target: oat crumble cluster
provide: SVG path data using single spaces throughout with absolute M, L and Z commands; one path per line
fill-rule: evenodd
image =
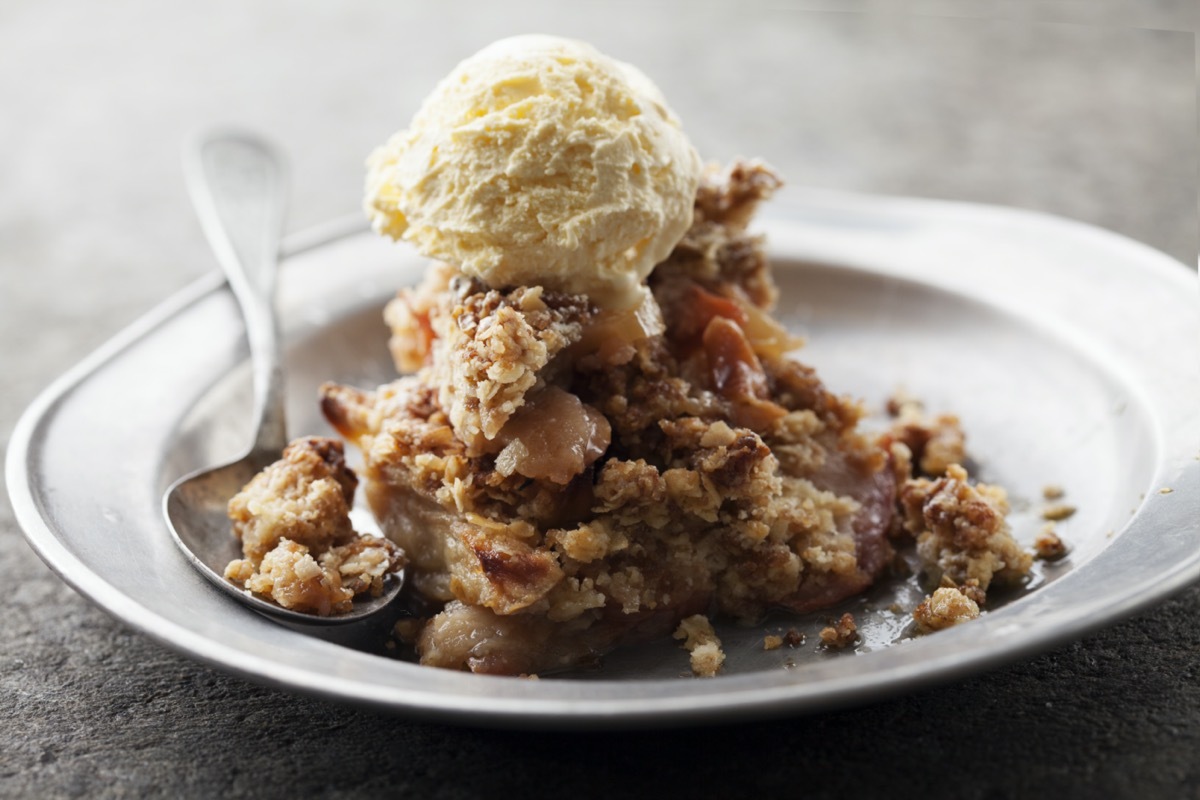
M 819 632 L 819 638 L 822 646 L 828 649 L 841 650 L 854 645 L 859 639 L 857 625 L 853 614 L 847 612 Z
M 350 523 L 349 512 L 358 480 L 345 463 L 341 442 L 320 438 L 297 439 L 284 450 L 283 458 L 259 474 L 228 504 L 234 533 L 242 542 L 244 558 L 229 562 L 224 577 L 289 609 L 325 616 L 349 611 L 354 597 L 364 594 L 380 595 L 385 577 L 402 569 L 404 562 L 402 553 L 390 540 L 357 534 Z
M 918 632 L 929 633 L 980 617 L 990 585 L 1017 585 L 1029 572 L 1034 557 L 1014 539 L 1006 518 L 1009 511 L 1007 494 L 1001 487 L 972 482 L 962 464 L 966 462 L 965 434 L 957 416 L 948 414 L 929 416 L 920 401 L 900 391 L 886 403 L 892 424 L 884 439 L 890 448 L 899 483 L 898 508 L 892 531 L 895 540 L 914 540 L 925 576 L 941 585 L 912 612 Z M 1043 533 L 1038 553 L 1052 550 L 1050 538 Z
M 1004 491 L 968 480 L 961 427 L 953 416 L 928 417 L 911 398 L 893 402 L 894 426 L 882 437 L 861 431 L 862 405 L 826 389 L 812 369 L 789 354 L 801 344 L 769 314 L 777 294 L 760 238 L 746 231 L 753 211 L 781 185 L 774 171 L 756 161 L 705 171 L 696 196 L 692 226 L 667 259 L 653 270 L 638 306 L 616 309 L 538 286 L 489 286 L 447 264 L 433 264 L 421 286 L 401 290 L 385 311 L 393 358 L 404 377 L 370 391 L 332 383 L 321 387 L 322 412 L 339 433 L 362 451 L 364 492 L 390 543 L 357 537 L 345 516 L 356 484 L 336 442 L 303 439 L 229 506 L 247 557 L 230 565 L 226 575 L 289 606 L 328 614 L 346 609 L 353 595 L 405 561 L 408 584 L 433 611 L 409 632 L 422 664 L 491 674 L 535 674 L 590 663 L 618 645 L 672 634 L 686 642 L 695 675 L 716 676 L 725 657 L 706 614 L 752 622 L 774 608 L 801 614 L 834 605 L 871 587 L 893 559 L 895 545 L 911 538 L 930 574 L 957 588 L 936 591 L 916 617 L 924 630 L 977 615 L 990 584 L 1020 581 L 1032 560 L 1010 535 Z M 857 640 L 852 615 L 821 633 L 823 646 L 841 648 Z M 374 567 L 359 570 L 369 549 Z
M 939 587 L 914 610 L 914 618 L 920 630 L 925 633 L 941 630 L 978 618 L 980 614 L 980 608 L 978 603 L 957 587 Z

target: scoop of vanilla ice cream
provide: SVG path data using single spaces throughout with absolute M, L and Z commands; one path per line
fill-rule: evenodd
M 369 156 L 366 207 L 377 231 L 413 242 L 424 255 L 451 263 L 492 286 L 541 285 L 553 290 L 586 294 L 601 305 L 630 306 L 641 300 L 639 286 L 655 265 L 666 257 L 689 227 L 702 163 L 655 85 L 632 66 L 610 59 L 585 43 L 548 36 L 522 36 L 498 41 L 458 65 L 427 98 L 410 125 Z

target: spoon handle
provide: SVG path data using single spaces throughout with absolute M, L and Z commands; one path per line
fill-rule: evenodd
M 287 442 L 284 402 L 280 328 L 274 309 L 275 276 L 284 214 L 287 174 L 283 158 L 271 145 L 250 133 L 231 131 L 205 133 L 185 150 L 184 170 L 189 192 L 203 229 L 223 269 L 244 316 L 254 375 L 256 433 L 254 450 L 280 452 Z

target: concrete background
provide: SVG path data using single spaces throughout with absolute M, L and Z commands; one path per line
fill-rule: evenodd
M 1197 8 L 1193 2 L 806 2 L 548 4 L 468 2 L 440 4 L 215 1 L 203 4 L 6 0 L 0 8 L 0 440 L 5 446 L 18 414 L 48 382 L 162 298 L 214 266 L 185 197 L 177 159 L 185 135 L 216 122 L 233 122 L 260 129 L 289 149 L 293 164 L 292 230 L 357 209 L 365 153 L 405 122 L 433 83 L 458 60 L 499 36 L 537 31 L 576 36 L 641 67 L 660 84 L 704 156 L 762 155 L 795 184 L 995 202 L 1049 211 L 1118 230 L 1194 265 L 1197 251 L 1196 55 Z M 1200 797 L 1200 590 L 1195 588 L 1135 619 L 1006 670 L 859 709 L 755 725 L 664 733 L 556 735 L 478 731 L 407 721 L 252 686 L 181 658 L 107 617 L 65 587 L 24 545 L 6 498 L 0 501 L 0 580 L 7 601 L 0 627 L 0 796 L 352 796 L 390 792 L 437 797 L 650 794 L 827 796 L 890 794 L 991 798 L 1054 795 Z

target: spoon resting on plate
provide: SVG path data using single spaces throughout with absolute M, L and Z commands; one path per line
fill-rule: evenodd
M 387 576 L 381 596 L 358 599 L 347 613 L 322 616 L 291 610 L 240 588 L 222 575 L 226 563 L 238 556 L 227 510 L 229 500 L 264 468 L 280 459 L 287 441 L 280 331 L 273 304 L 278 251 L 286 193 L 286 170 L 283 159 L 270 144 L 248 133 L 216 132 L 203 136 L 185 151 L 184 167 L 189 191 L 205 233 L 227 277 L 244 317 L 253 368 L 256 430 L 252 446 L 242 457 L 231 463 L 191 473 L 171 484 L 163 498 L 164 515 L 175 541 L 197 570 L 223 591 L 254 610 L 292 626 L 307 629 L 337 627 L 379 618 L 397 596 L 403 583 L 398 575 Z

